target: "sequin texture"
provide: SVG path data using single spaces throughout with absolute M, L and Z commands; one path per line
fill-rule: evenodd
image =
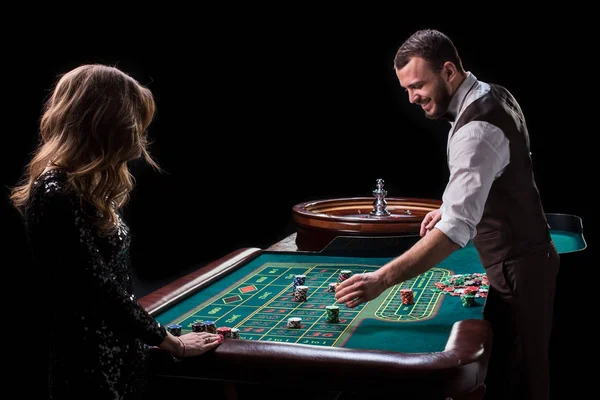
M 43 330 L 49 341 L 49 388 L 55 399 L 66 398 L 135 399 L 143 393 L 149 376 L 145 366 L 148 361 L 147 346 L 159 345 L 166 336 L 166 329 L 147 313 L 133 295 L 129 250 L 131 238 L 127 224 L 120 218 L 117 231 L 109 236 L 99 236 L 92 225 L 92 210 L 89 203 L 81 202 L 79 196 L 68 187 L 65 171 L 53 170 L 43 174 L 35 183 L 25 215 L 26 227 L 35 264 L 44 281 L 45 291 L 44 305 L 48 324 Z

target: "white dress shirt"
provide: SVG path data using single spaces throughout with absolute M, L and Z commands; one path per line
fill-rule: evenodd
M 486 83 L 479 81 L 472 73 L 468 72 L 467 76 L 451 100 L 448 112 L 454 116 L 448 138 L 447 153 L 450 176 L 442 198 L 441 220 L 435 225 L 454 242 L 463 247 L 476 235 L 476 226 L 480 221 L 488 194 L 494 180 L 501 175 L 510 160 L 509 141 L 502 131 L 498 127 L 487 122 L 473 121 L 464 125 L 454 133 L 455 124 L 464 110 L 475 100 L 486 94 L 490 90 L 490 86 Z

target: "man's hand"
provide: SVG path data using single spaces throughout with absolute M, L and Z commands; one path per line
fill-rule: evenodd
M 437 223 L 441 218 L 441 210 L 437 209 L 426 214 L 421 224 L 420 231 L 420 236 L 423 237 L 427 233 L 433 229 Z
M 335 296 L 336 301 L 350 308 L 354 308 L 364 302 L 369 301 L 379 296 L 383 291 L 392 286 L 413 278 L 435 266 L 447 257 L 460 246 L 455 243 L 440 230 L 432 226 L 439 220 L 440 212 L 436 210 L 428 214 L 427 221 L 422 225 L 422 229 L 427 229 L 428 223 L 432 224 L 431 230 L 408 250 L 373 272 L 354 275 L 337 286 Z
M 336 289 L 335 298 L 338 303 L 344 304 L 349 308 L 353 308 L 364 302 L 369 301 L 379 296 L 387 287 L 381 275 L 376 272 L 372 272 L 370 273 L 356 274 L 341 283 Z

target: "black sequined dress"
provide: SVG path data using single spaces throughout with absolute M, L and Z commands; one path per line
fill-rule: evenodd
M 129 248 L 131 239 L 127 225 L 121 220 L 117 232 L 109 236 L 98 235 L 91 223 L 94 213 L 89 203 L 81 202 L 79 196 L 68 188 L 65 171 L 53 170 L 45 173 L 37 180 L 25 213 L 25 222 L 37 272 L 45 287 L 44 298 L 40 299 L 44 306 L 47 325 L 40 332 L 49 342 L 49 387 L 54 399 L 138 399 L 144 392 L 150 374 L 145 367 L 148 360 L 147 347 L 160 344 L 166 336 L 166 330 L 141 307 L 133 294 Z

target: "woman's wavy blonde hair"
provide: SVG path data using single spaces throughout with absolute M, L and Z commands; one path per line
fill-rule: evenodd
M 34 181 L 49 167 L 57 167 L 67 172 L 69 184 L 99 211 L 101 216 L 97 222 L 100 233 L 108 234 L 116 228 L 117 220 L 116 212 L 126 204 L 134 184 L 134 179 L 129 170 L 127 163 L 142 156 L 152 167 L 159 168 L 148 152 L 147 129 L 154 117 L 156 107 L 152 92 L 141 85 L 133 78 L 115 67 L 95 64 L 80 66 L 62 75 L 55 84 L 52 93 L 45 102 L 40 122 L 40 142 L 31 160 L 27 166 L 21 183 L 12 189 L 10 199 L 19 212 L 24 213 Z

